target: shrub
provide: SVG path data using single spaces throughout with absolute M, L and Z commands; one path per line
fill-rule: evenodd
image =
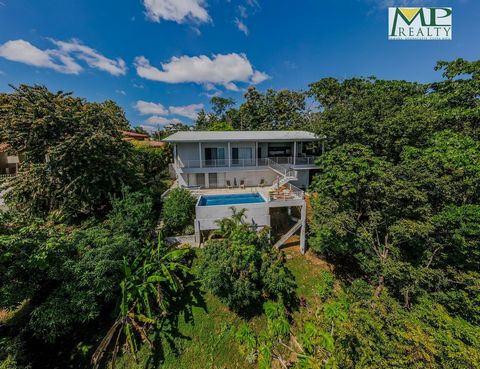
M 332 274 L 329 272 L 325 270 L 321 271 L 321 280 L 318 285 L 318 290 L 319 294 L 322 299 L 322 300 L 326 300 L 332 294 L 334 285 L 334 278 Z
M 196 199 L 187 189 L 177 188 L 172 191 L 163 204 L 162 215 L 167 233 L 174 234 L 178 234 L 183 232 L 185 228 L 193 223 Z
M 92 221 L 84 224 L 82 228 L 71 228 L 60 225 L 54 225 L 40 221 L 26 224 L 3 217 L 0 229 L 0 307 L 5 308 L 15 307 L 24 300 L 29 300 L 31 311 L 28 321 L 28 325 L 32 332 L 44 341 L 54 341 L 77 328 L 82 324 L 92 321 L 98 317 L 104 309 L 114 303 L 120 291 L 119 284 L 123 276 L 123 268 L 124 260 L 132 260 L 142 248 L 144 233 L 151 231 L 147 228 L 153 224 L 151 198 L 143 194 L 124 192 L 123 198 L 114 200 L 114 209 L 103 223 L 99 223 Z M 129 218 L 126 214 L 133 214 Z
M 199 268 L 203 285 L 218 297 L 234 311 L 244 313 L 253 312 L 255 307 L 259 308 L 266 299 L 281 300 L 289 304 L 293 301 L 295 284 L 293 276 L 285 266 L 285 260 L 283 254 L 270 246 L 266 232 L 257 233 L 251 226 L 240 222 L 244 212 L 234 215 L 233 219 L 225 219 L 221 221 L 220 230 L 217 235 L 223 235 L 224 239 L 208 241 Z

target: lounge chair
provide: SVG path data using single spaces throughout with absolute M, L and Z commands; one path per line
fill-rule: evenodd
M 240 186 L 238 187 L 245 189 L 245 180 L 240 180 Z
M 259 187 L 264 187 L 265 185 L 265 181 L 263 178 L 260 180 Z
M 230 180 L 226 180 L 226 186 L 229 190 L 230 189 L 232 188 L 231 181 Z

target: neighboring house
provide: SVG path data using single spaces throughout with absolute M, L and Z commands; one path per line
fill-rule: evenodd
M 302 216 L 295 225 L 277 244 L 278 247 L 297 230 L 301 228 L 301 249 L 305 251 L 305 221 L 306 207 L 303 190 L 307 188 L 315 171 L 317 156 L 323 152 L 323 140 L 311 132 L 300 131 L 181 131 L 162 140 L 173 145 L 174 159 L 173 168 L 175 172 L 178 186 L 191 189 L 200 197 L 197 204 L 195 226 L 197 242 L 200 242 L 200 231 L 218 228 L 216 221 L 231 214 L 230 206 L 247 209 L 247 220 L 260 226 L 270 226 L 270 207 L 300 207 Z
M 165 146 L 165 143 L 164 143 L 160 141 L 155 141 L 150 139 L 149 135 L 130 131 L 121 131 L 123 138 L 124 141 L 126 141 L 138 144 L 141 146 L 144 146 L 156 148 L 160 148 Z
M 20 161 L 18 155 L 12 155 L 9 153 L 10 145 L 6 143 L 0 143 L 0 174 L 4 175 L 7 174 L 14 174 L 18 173 L 19 165 Z

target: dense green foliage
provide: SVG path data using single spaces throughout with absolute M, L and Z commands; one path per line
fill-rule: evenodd
M 270 245 L 267 232 L 263 231 L 257 234 L 256 230 L 249 224 L 243 223 L 244 211 L 234 213 L 232 218 L 223 219 L 220 223 L 220 229 L 213 234 L 222 238 L 209 240 L 206 246 L 202 260 L 199 267 L 200 276 L 203 286 L 219 297 L 221 301 L 235 311 L 244 314 L 254 311 L 266 299 L 280 300 L 286 303 L 291 303 L 295 284 L 292 276 L 284 264 L 284 256 Z
M 196 198 L 188 190 L 181 188 L 176 188 L 171 191 L 166 199 L 165 199 L 162 210 L 162 215 L 165 227 L 167 233 L 172 234 L 180 234 L 188 228 L 186 227 L 193 227 L 193 223 L 195 215 L 195 210 Z
M 345 290 L 338 290 L 318 311 L 312 319 L 307 321 L 299 338 L 302 348 L 297 366 L 299 368 L 416 368 L 474 368 L 480 365 L 479 345 L 480 329 L 460 318 L 452 317 L 442 306 L 427 298 L 421 298 L 411 311 L 405 310 L 393 299 L 384 294 L 375 299 L 368 298 L 362 299 L 357 296 L 358 286 Z
M 480 178 L 479 103 L 478 97 L 480 64 L 458 60 L 451 63 L 438 63 L 438 69 L 443 69 L 446 80 L 429 85 L 370 79 L 355 79 L 339 82 L 333 79 L 325 79 L 311 85 L 311 95 L 320 103 L 322 110 L 317 117 L 316 130 L 327 134 L 330 150 L 318 160 L 320 170 L 309 189 L 313 192 L 310 243 L 313 249 L 339 264 L 353 276 L 361 277 L 373 286 L 367 301 L 348 301 L 339 296 L 335 304 L 342 308 L 330 318 L 324 317 L 305 328 L 311 336 L 323 331 L 330 333 L 331 347 L 320 351 L 310 350 L 314 358 L 305 367 L 323 367 L 318 363 L 345 368 L 362 366 L 371 368 L 394 367 L 469 368 L 479 366 L 478 323 L 480 319 L 478 306 L 480 286 L 479 261 Z
M 167 367 L 176 367 L 175 344 L 182 342 L 191 360 L 218 342 L 234 351 L 225 338 L 234 335 L 247 360 L 245 367 L 340 368 L 476 368 L 480 366 L 480 126 L 480 62 L 458 61 L 438 63 L 436 69 L 443 71 L 443 81 L 427 84 L 360 78 L 339 81 L 328 77 L 312 84 L 306 92 L 247 89 L 242 105 L 227 98 L 213 97 L 211 113 L 199 113 L 195 129 L 306 129 L 327 137 L 327 152 L 318 160 L 319 170 L 310 187 L 309 245 L 330 263 L 327 273 L 324 261 L 294 265 L 270 245 L 267 235 L 244 223 L 242 212 L 220 222 L 220 227 L 207 242 L 194 269 L 215 309 L 215 322 L 206 307 L 198 303 L 194 310 L 203 322 L 191 322 L 189 288 L 201 291 L 191 283 L 189 252 L 153 243 L 159 210 L 156 206 L 170 156 L 169 149 L 152 149 L 123 142 L 119 130 L 129 128 L 123 112 L 114 102 L 90 103 L 63 93 L 52 94 L 42 87 L 21 86 L 12 94 L 0 94 L 0 136 L 24 156 L 22 175 L 8 185 L 10 212 L 0 214 L 0 308 L 19 309 L 15 323 L 1 326 L 0 367 L 43 367 L 49 363 L 39 351 L 54 351 L 69 366 L 83 367 L 100 342 L 94 363 L 122 354 L 136 359 L 142 346 L 150 353 L 162 353 L 166 340 L 173 346 Z M 184 233 L 193 222 L 195 201 L 188 191 L 177 189 L 167 198 L 161 212 L 167 233 Z M 191 337 L 179 337 L 175 330 L 180 315 L 190 324 L 190 334 L 206 341 L 186 346 Z M 157 133 L 159 137 L 190 127 L 174 124 Z M 204 367 L 217 365 L 211 347 L 210 356 L 197 361 Z M 315 112 L 308 111 L 306 99 L 316 102 Z M 287 263 L 296 275 L 297 289 Z M 221 363 L 230 362 L 227 353 Z
M 69 221 L 85 218 L 92 215 L 103 215 L 111 209 L 110 199 L 112 195 L 119 195 L 124 184 L 136 189 L 153 183 L 158 176 L 164 174 L 169 159 L 168 154 L 161 149 L 152 150 L 136 149 L 129 143 L 122 140 L 121 130 L 129 128 L 123 110 L 111 101 L 100 103 L 92 103 L 63 92 L 53 93 L 41 86 L 31 86 L 20 85 L 13 93 L 0 95 L 0 138 L 2 142 L 8 142 L 14 151 L 22 154 L 21 170 L 23 175 L 17 177 L 6 199 L 11 206 L 25 213 L 41 217 L 53 212 Z
M 270 89 L 263 93 L 259 91 L 254 87 L 249 87 L 244 95 L 245 101 L 241 104 L 239 108 L 234 107 L 235 102 L 231 99 L 219 97 L 211 98 L 212 112 L 207 114 L 203 109 L 197 117 L 195 128 L 201 130 L 218 130 L 219 123 L 226 124 L 236 130 L 274 130 L 305 129 L 305 124 L 308 119 L 308 114 L 305 101 L 306 95 L 302 92 L 287 90 L 275 91 Z
M 123 141 L 119 129 L 124 128 L 124 118 L 117 111 L 113 114 L 112 103 L 105 104 L 91 103 L 63 92 L 51 93 L 44 87 L 37 86 L 31 87 L 22 85 L 11 94 L 3 94 L 0 99 L 0 135 L 3 142 L 8 142 L 14 150 L 22 154 L 22 171 L 24 175 L 17 177 L 14 185 L 7 198 L 12 206 L 36 216 L 42 216 L 52 211 L 57 211 L 69 218 L 101 213 L 107 211 L 109 195 L 120 193 L 123 184 L 137 185 L 129 144 Z
M 10 210 L 0 213 L 0 309 L 13 312 L 20 306 L 17 321 L 5 330 L 6 335 L 0 344 L 8 355 L 2 365 L 10 365 L 43 367 L 49 365 L 48 351 L 63 352 L 66 357 L 77 350 L 81 357 L 77 365 L 85 365 L 93 345 L 83 343 L 83 338 L 93 344 L 121 299 L 121 282 L 124 275 L 124 264 L 145 256 L 146 241 L 155 237 L 154 230 L 158 220 L 157 196 L 164 188 L 166 170 L 170 155 L 168 149 L 153 149 L 135 146 L 122 139 L 121 130 L 130 128 L 122 109 L 113 102 L 91 103 L 62 92 L 52 93 L 42 86 L 31 87 L 22 85 L 11 94 L 0 94 L 0 138 L 21 155 L 21 174 L 8 184 L 7 204 Z M 166 250 L 158 248 L 161 258 Z
M 0 262 L 0 294 L 1 308 L 16 308 L 23 300 L 29 300 L 32 310 L 27 324 L 35 335 L 49 341 L 53 341 L 75 329 L 78 324 L 89 322 L 98 317 L 106 304 L 114 303 L 120 291 L 119 284 L 122 278 L 124 258 L 131 259 L 138 253 L 153 227 L 154 217 L 151 197 L 138 193 L 126 193 L 123 199 L 114 200 L 112 211 L 103 222 L 86 226 L 72 231 L 63 225 L 57 225 L 43 221 L 23 223 L 18 219 L 9 219 L 7 214 L 3 216 L 0 240 L 0 248 L 2 255 Z
M 121 300 L 119 308 L 119 316 L 112 326 L 92 357 L 92 362 L 95 368 L 99 366 L 106 350 L 112 348 L 112 368 L 115 368 L 116 357 L 121 347 L 125 345 L 135 360 L 141 343 L 148 344 L 151 349 L 157 351 L 159 342 L 158 335 L 168 335 L 167 325 L 168 315 L 171 311 L 171 306 L 181 300 L 184 288 L 191 278 L 188 255 L 192 253 L 190 249 L 169 250 L 160 239 L 156 246 L 148 242 L 136 258 L 130 263 L 124 262 L 124 279 L 120 282 L 121 292 Z

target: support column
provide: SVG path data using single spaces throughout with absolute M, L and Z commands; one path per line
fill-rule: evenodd
M 195 220 L 194 224 L 195 232 L 195 242 L 196 242 L 198 246 L 200 246 L 201 240 L 200 225 L 200 221 L 196 220 Z
M 174 144 L 173 148 L 174 164 L 175 165 L 177 165 L 177 144 Z
M 293 162 L 294 166 L 296 164 L 297 150 L 297 143 L 298 142 L 294 141 L 294 147 L 293 156 L 294 154 Z
M 199 167 L 201 168 L 203 167 L 202 158 L 202 151 L 201 142 L 198 143 L 199 147 Z
M 256 164 L 255 164 L 258 168 L 258 141 L 256 141 L 255 144 L 255 152 L 254 154 L 256 159 L 255 160 Z
M 302 254 L 305 254 L 306 250 L 306 203 L 304 200 L 304 202 L 301 209 L 301 219 L 302 223 L 300 235 L 300 250 Z
M 229 140 L 228 145 L 228 166 L 231 167 L 231 144 Z

